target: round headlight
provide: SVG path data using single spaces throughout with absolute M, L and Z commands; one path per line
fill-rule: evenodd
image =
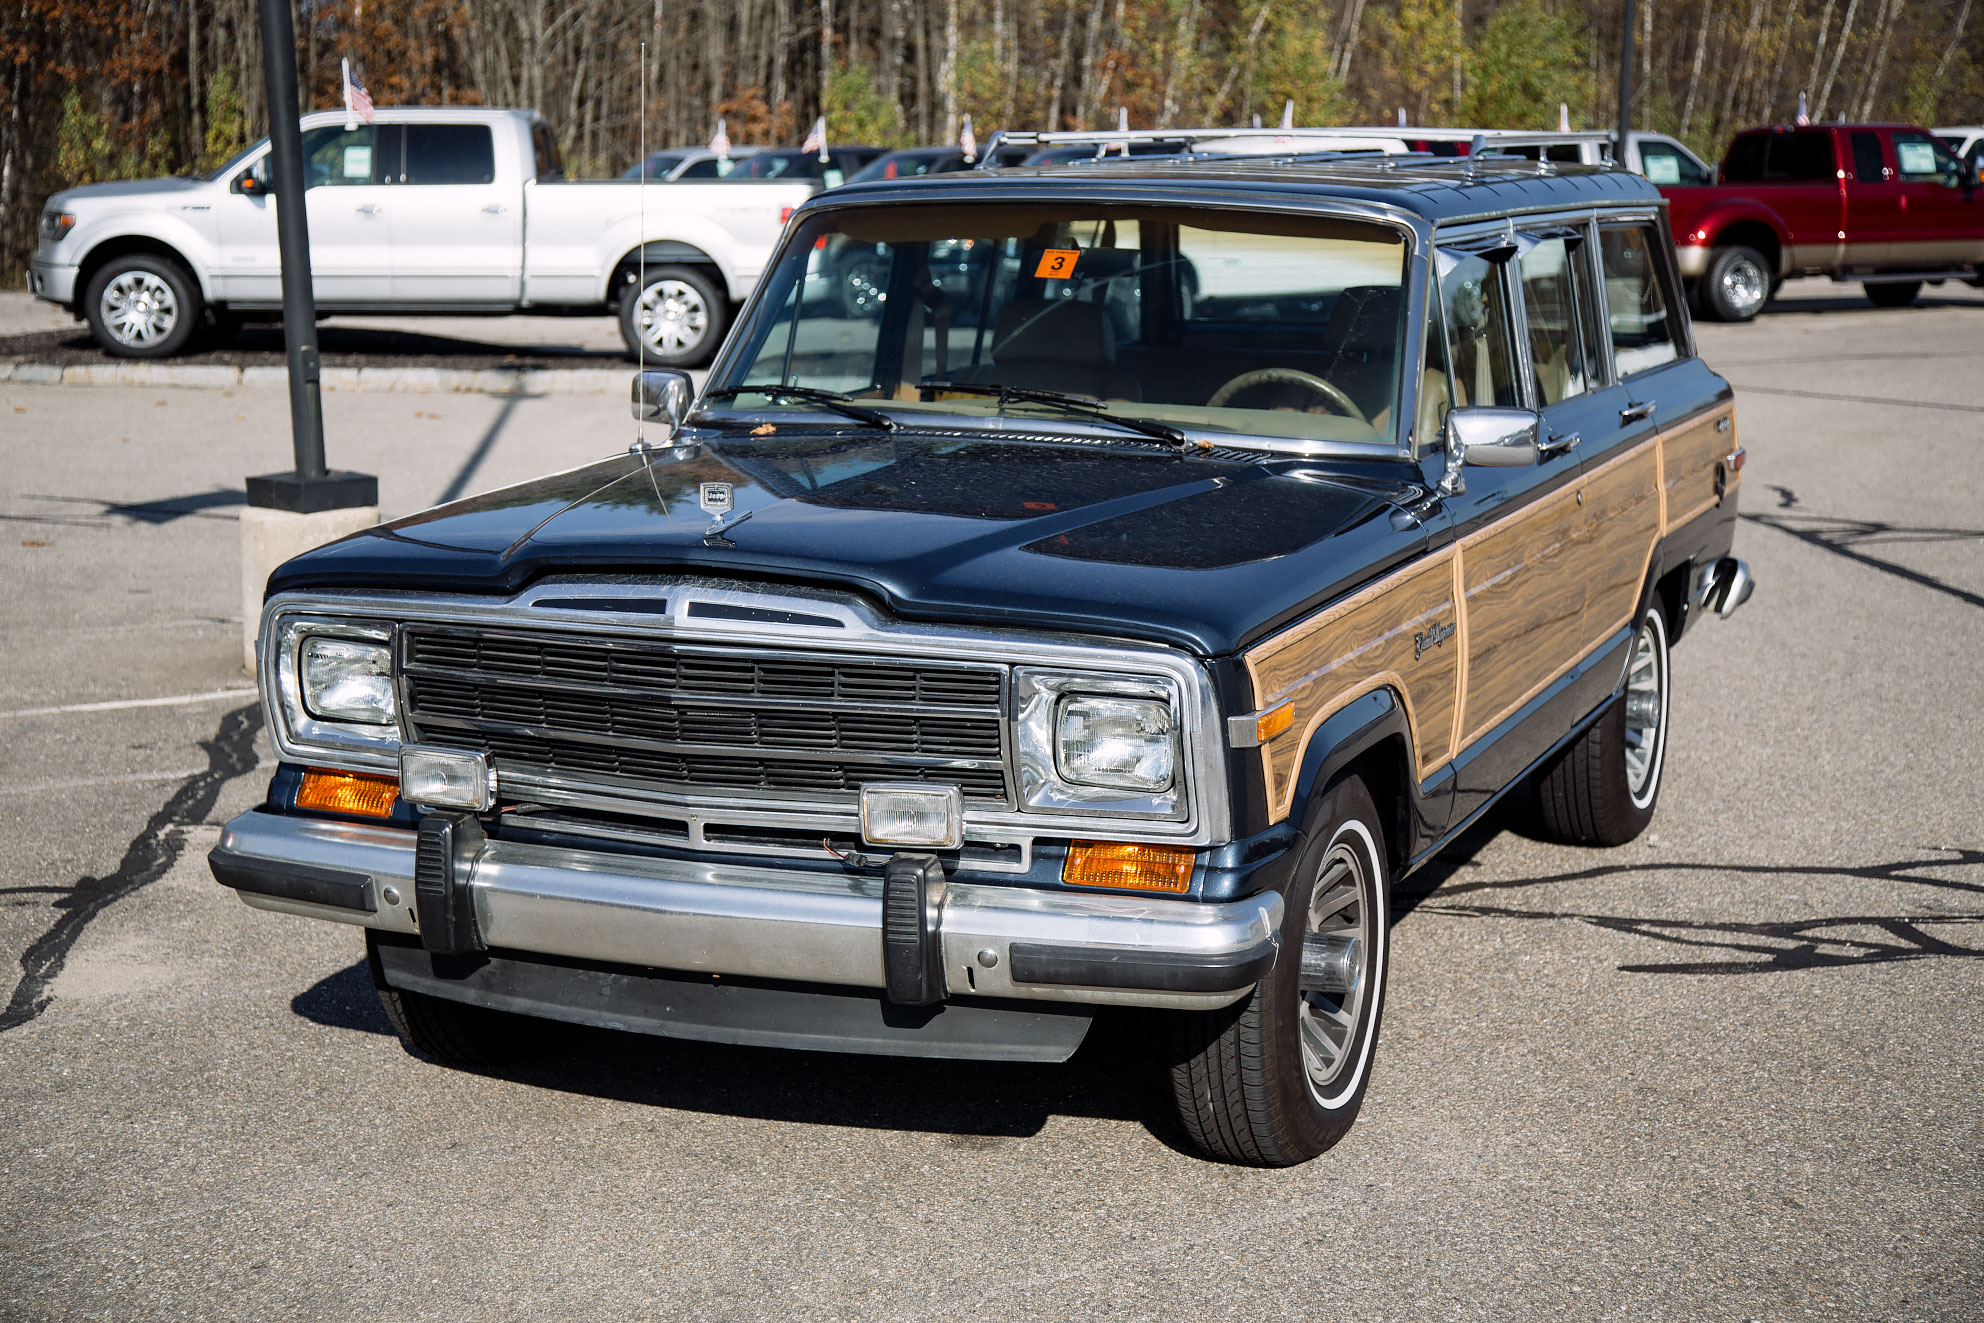
M 383 643 L 321 635 L 306 636 L 300 647 L 301 692 L 306 711 L 321 720 L 373 725 L 391 725 L 396 719 L 389 646 Z
M 1073 784 L 1152 792 L 1170 787 L 1174 773 L 1174 732 L 1170 706 L 1166 701 L 1114 696 L 1081 695 L 1067 697 L 1061 702 L 1056 723 L 1055 755 L 1058 774 Z

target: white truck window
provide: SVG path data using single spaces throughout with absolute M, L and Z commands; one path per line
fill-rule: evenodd
M 477 124 L 416 124 L 406 125 L 406 148 L 405 183 L 421 185 L 475 185 L 492 183 L 495 176 L 493 141 L 490 127 Z

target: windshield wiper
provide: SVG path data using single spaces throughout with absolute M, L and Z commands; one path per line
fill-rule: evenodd
M 774 400 L 787 399 L 822 405 L 826 408 L 867 425 L 889 431 L 897 430 L 898 422 L 883 413 L 851 403 L 853 397 L 843 393 L 819 388 L 766 383 L 726 387 L 704 392 L 704 401 L 725 400 L 748 394 L 760 394 Z
M 1159 422 L 1113 414 L 1103 402 L 1088 397 L 994 383 L 971 383 L 946 380 L 924 380 L 919 383 L 921 389 L 997 397 L 1002 408 L 1009 400 L 1042 404 L 1079 414 L 1095 421 L 1106 423 L 1169 442 L 1182 448 L 1188 444 L 1188 437 L 1178 429 Z

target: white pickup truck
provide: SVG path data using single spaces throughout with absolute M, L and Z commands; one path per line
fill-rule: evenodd
M 566 181 L 548 125 L 532 111 L 477 108 L 394 108 L 350 129 L 342 112 L 317 112 L 301 118 L 309 233 L 317 307 L 325 313 L 613 313 L 633 354 L 645 338 L 647 359 L 663 365 L 699 366 L 714 352 L 735 308 L 752 290 L 790 212 L 818 188 L 816 181 L 754 180 L 647 184 L 629 180 Z M 115 356 L 156 359 L 182 351 L 205 325 L 224 327 L 281 309 L 275 206 L 264 139 L 208 177 L 92 184 L 56 194 L 46 202 L 29 275 L 30 291 L 88 321 L 98 343 Z

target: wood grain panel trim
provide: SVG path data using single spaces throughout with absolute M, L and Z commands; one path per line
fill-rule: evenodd
M 1665 509 L 1662 526 L 1663 535 L 1715 507 L 1720 499 L 1715 491 L 1716 471 L 1725 456 L 1737 448 L 1733 403 L 1726 403 L 1660 434 L 1660 443 L 1664 461 L 1662 477 Z M 1719 420 L 1730 418 L 1730 430 L 1725 433 L 1715 430 Z
M 1586 583 L 1567 564 L 1583 521 L 1578 484 L 1574 482 L 1505 518 L 1460 540 L 1465 563 L 1463 611 L 1468 623 L 1467 682 L 1459 699 L 1463 712 L 1459 748 L 1468 746 L 1519 706 L 1534 689 L 1539 665 L 1549 674 L 1560 674 L 1580 647 Z
M 1315 730 L 1336 711 L 1375 689 L 1390 686 L 1401 695 L 1421 780 L 1450 759 L 1459 657 L 1453 547 L 1449 547 L 1370 586 L 1246 653 L 1244 660 L 1261 710 L 1293 701 L 1296 717 L 1291 729 L 1262 747 L 1261 758 L 1274 820 L 1285 818 L 1290 810 L 1301 759 Z M 1430 634 L 1441 625 L 1454 631 L 1438 643 L 1430 642 Z

